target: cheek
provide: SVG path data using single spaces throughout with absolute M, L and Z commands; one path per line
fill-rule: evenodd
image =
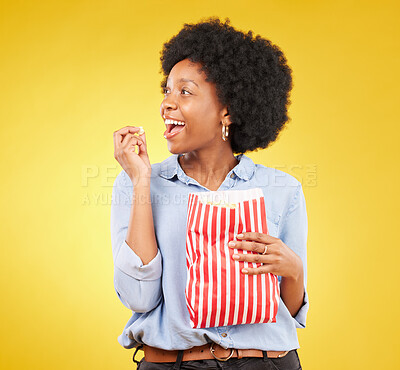
M 214 124 L 219 121 L 218 111 L 213 103 L 208 101 L 204 101 L 198 104 L 186 104 L 181 106 L 181 110 L 182 114 L 185 118 L 187 120 L 191 123 L 198 123 L 202 125 Z
M 221 107 L 220 106 L 216 100 L 212 99 L 205 101 L 203 107 L 205 112 L 207 112 L 207 117 L 211 120 L 217 122 L 221 121 L 220 120 L 220 115 L 219 117 Z

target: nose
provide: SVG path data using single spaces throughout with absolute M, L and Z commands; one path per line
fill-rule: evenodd
M 161 104 L 161 111 L 168 111 L 177 109 L 177 106 L 174 98 L 171 93 L 165 96 L 165 97 Z

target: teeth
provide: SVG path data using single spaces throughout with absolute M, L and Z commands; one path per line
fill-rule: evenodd
M 165 122 L 165 124 L 183 125 L 185 125 L 185 123 L 184 122 L 168 119 L 166 119 Z

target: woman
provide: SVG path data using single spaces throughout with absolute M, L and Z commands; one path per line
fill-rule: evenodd
M 111 215 L 111 231 L 115 273 L 115 289 L 122 303 L 134 312 L 118 340 L 126 348 L 144 348 L 145 358 L 139 364 L 140 369 L 195 368 L 301 369 L 297 351 L 299 347 L 296 329 L 305 327 L 308 302 L 306 286 L 307 213 L 301 183 L 286 173 L 254 163 L 244 152 L 266 147 L 277 138 L 278 134 L 288 120 L 287 111 L 292 84 L 291 71 L 282 52 L 268 40 L 238 31 L 229 25 L 229 18 L 223 23 L 216 17 L 197 24 L 188 24 L 164 46 L 161 56 L 162 67 L 165 78 L 162 84 L 164 98 L 159 109 L 167 129 L 164 134 L 171 156 L 161 163 L 151 164 L 146 147 L 146 136 L 139 127 L 128 126 L 114 132 L 115 157 L 124 170 L 115 179 Z M 186 269 L 185 248 L 187 205 L 189 192 L 249 189 L 260 187 L 265 195 L 269 234 L 249 232 L 229 247 L 258 253 L 233 255 L 234 260 L 264 263 L 260 267 L 243 269 L 242 274 L 261 274 L 272 273 L 278 276 L 281 298 L 275 323 L 246 324 L 195 329 L 191 328 L 185 300 Z

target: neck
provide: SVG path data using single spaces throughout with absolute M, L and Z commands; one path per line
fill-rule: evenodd
M 206 152 L 202 151 L 194 151 L 187 153 L 180 157 L 180 164 L 184 172 L 189 176 L 193 178 L 202 185 L 212 190 L 214 189 L 218 189 L 220 185 L 224 180 L 229 172 L 238 164 L 238 160 L 235 157 L 230 147 L 228 148 L 223 147 L 219 150 L 213 151 L 207 150 Z

